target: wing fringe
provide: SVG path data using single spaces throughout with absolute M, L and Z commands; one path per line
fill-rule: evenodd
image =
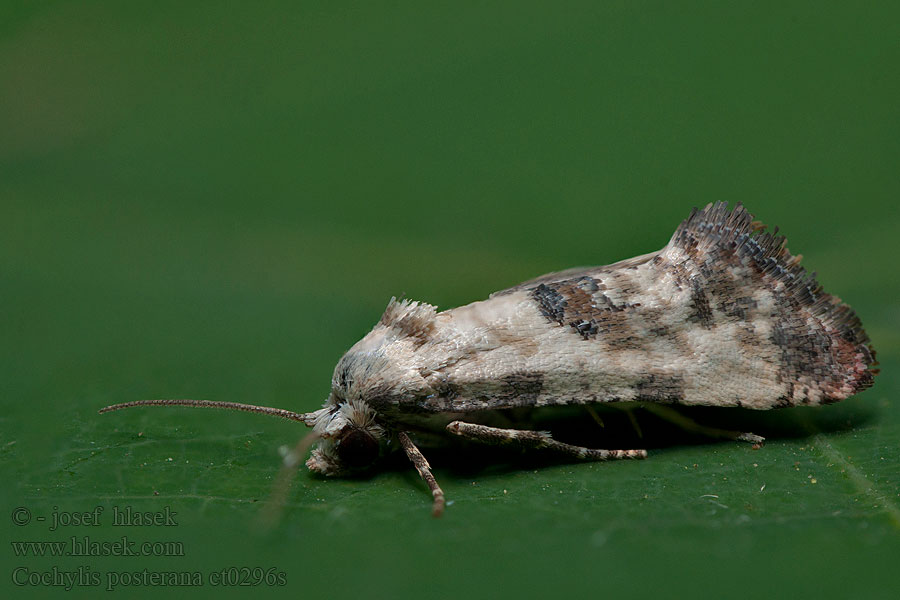
M 730 211 L 727 202 L 715 202 L 702 209 L 694 208 L 688 218 L 683 221 L 672 236 L 667 248 L 677 248 L 692 257 L 719 252 L 736 256 L 743 265 L 750 267 L 762 277 L 772 279 L 783 284 L 782 292 L 799 307 L 804 308 L 862 353 L 865 364 L 870 367 L 877 365 L 874 350 L 860 320 L 853 310 L 838 298 L 825 292 L 817 280 L 815 272 L 809 273 L 800 263 L 801 255 L 792 255 L 786 246 L 786 239 L 775 227 L 771 232 L 739 203 Z M 858 389 L 869 387 L 873 381 L 870 376 L 860 379 Z M 869 369 L 868 373 L 874 375 L 878 371 Z

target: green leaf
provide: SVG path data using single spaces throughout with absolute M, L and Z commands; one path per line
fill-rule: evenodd
M 10 597 L 44 597 L 51 588 L 90 598 L 111 587 L 136 597 L 262 593 L 305 598 L 491 597 L 503 596 L 896 598 L 900 543 L 900 347 L 897 267 L 898 195 L 898 8 L 889 2 L 812 11 L 807 4 L 600 3 L 488 5 L 257 3 L 244 5 L 167 2 L 144 5 L 100 1 L 89 3 L 11 3 L 0 10 L 0 460 L 7 539 L 0 572 Z M 767 435 L 763 448 L 688 437 L 642 414 L 643 440 L 636 440 L 627 418 L 613 416 L 597 439 L 647 444 L 649 460 L 570 465 L 488 452 L 427 453 L 451 504 L 441 520 L 429 517 L 429 492 L 403 458 L 364 478 L 323 480 L 299 470 L 275 529 L 265 531 L 258 520 L 280 466 L 279 450 L 306 433 L 299 424 L 228 412 L 146 408 L 98 416 L 104 404 L 155 397 L 205 398 L 313 410 L 327 397 L 333 364 L 375 323 L 393 294 L 453 307 L 548 271 L 627 258 L 661 247 L 692 206 L 716 200 L 740 201 L 769 225 L 779 225 L 827 289 L 854 305 L 872 339 L 883 369 L 871 390 L 835 406 L 760 413 L 699 411 L 698 418 Z M 62 542 L 108 554 L 131 543 L 171 556 L 25 555 L 21 542 Z M 113 512 L 170 514 L 177 525 L 116 526 Z

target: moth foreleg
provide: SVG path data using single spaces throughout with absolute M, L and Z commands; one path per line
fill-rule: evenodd
M 425 481 L 433 495 L 433 507 L 432 512 L 433 516 L 438 517 L 442 515 L 445 505 L 444 491 L 440 488 L 431 472 L 429 464 L 424 456 L 405 432 L 399 432 L 398 438 L 403 449 L 417 470 L 421 478 Z
M 657 404 L 645 403 L 643 407 L 653 414 L 679 427 L 688 432 L 704 435 L 715 438 L 749 442 L 755 445 L 759 445 L 766 441 L 764 437 L 752 433 L 721 429 L 703 425 L 668 406 Z
M 447 425 L 448 431 L 456 435 L 483 443 L 494 445 L 514 445 L 528 449 L 544 449 L 558 452 L 577 459 L 586 460 L 638 459 L 647 457 L 647 450 L 616 450 L 596 449 L 572 445 L 554 440 L 548 432 L 513 429 L 504 429 L 469 423 L 461 421 L 454 421 Z

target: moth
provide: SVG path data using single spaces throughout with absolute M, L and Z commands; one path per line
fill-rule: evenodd
M 431 491 L 435 516 L 445 509 L 445 497 L 419 447 L 456 436 L 472 441 L 554 452 L 579 460 L 639 459 L 648 456 L 643 449 L 597 449 L 568 444 L 515 419 L 516 409 L 637 402 L 652 405 L 739 407 L 763 410 L 800 405 L 820 405 L 842 400 L 873 385 L 875 353 L 857 315 L 836 297 L 826 293 L 785 246 L 785 237 L 769 231 L 739 204 L 732 211 L 722 201 L 691 212 L 661 250 L 605 266 L 574 269 L 548 274 L 492 294 L 488 299 L 441 312 L 429 304 L 392 298 L 378 323 L 338 361 L 332 377 L 330 394 L 321 409 L 306 413 L 238 403 L 200 400 L 143 400 L 104 407 L 100 413 L 136 406 L 169 405 L 234 409 L 292 419 L 313 428 L 305 443 L 284 458 L 286 467 L 296 466 L 309 444 L 316 443 L 305 466 L 325 476 L 341 476 L 369 468 L 390 451 L 401 447 Z M 734 434 L 738 438 L 761 442 L 760 436 Z

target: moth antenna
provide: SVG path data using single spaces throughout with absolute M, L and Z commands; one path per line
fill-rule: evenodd
M 152 399 L 126 402 L 103 407 L 97 412 L 100 414 L 133 407 L 146 406 L 176 406 L 206 408 L 214 408 L 240 411 L 263 414 L 287 419 L 302 422 L 308 426 L 313 426 L 315 418 L 315 413 L 298 413 L 284 409 L 231 402 L 188 399 Z
M 284 453 L 281 467 L 272 486 L 272 491 L 260 514 L 260 522 L 264 529 L 268 530 L 274 527 L 279 522 L 288 497 L 295 468 L 300 464 L 308 449 L 320 436 L 314 432 L 310 432 L 298 441 L 294 448 Z

